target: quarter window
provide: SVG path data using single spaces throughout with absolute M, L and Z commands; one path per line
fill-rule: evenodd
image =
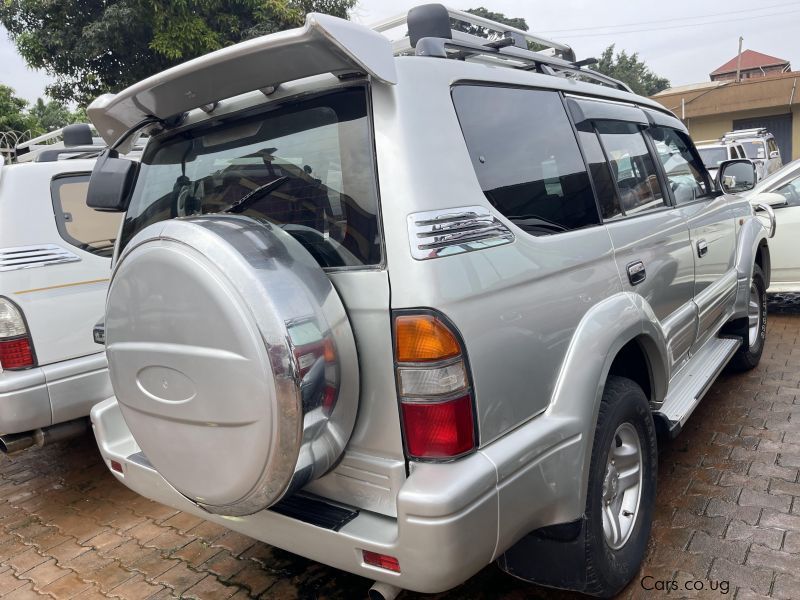
M 551 91 L 497 87 L 462 85 L 453 88 L 453 100 L 476 175 L 486 198 L 496 209 L 526 232 L 536 236 L 559 233 L 599 224 L 600 220 L 590 181 L 574 134 L 559 94 Z
M 85 205 L 90 175 L 86 174 L 58 176 L 51 182 L 51 193 L 57 228 L 62 238 L 70 244 L 90 253 L 105 257 L 111 257 L 122 217 L 119 213 L 98 212 Z
M 691 144 L 686 136 L 680 132 L 666 127 L 653 127 L 649 130 L 675 200 L 677 204 L 690 202 L 699 197 L 707 196 L 710 192 L 711 188 L 700 160 L 692 150 Z
M 596 126 L 604 147 L 617 187 L 623 212 L 627 215 L 636 214 L 664 206 L 665 199 L 660 186 L 652 157 L 649 152 L 644 138 L 638 127 L 632 123 L 608 121 L 598 121 Z

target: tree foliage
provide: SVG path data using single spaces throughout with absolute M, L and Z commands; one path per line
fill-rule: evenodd
M 52 100 L 46 102 L 40 97 L 29 109 L 27 101 L 16 96 L 14 90 L 7 86 L 0 84 L 0 134 L 7 132 L 15 132 L 19 134 L 27 134 L 20 139 L 26 139 L 75 123 L 87 122 L 85 111 L 81 109 L 72 112 L 64 103 Z
M 670 83 L 668 79 L 659 76 L 650 70 L 644 62 L 639 60 L 638 53 L 629 54 L 624 50 L 615 54 L 615 45 L 613 44 L 606 48 L 599 58 L 598 64 L 594 65 L 593 69 L 622 81 L 628 85 L 636 93 L 641 95 L 650 96 L 670 87 Z
M 507 17 L 505 14 L 491 11 L 482 6 L 477 8 L 467 10 L 466 12 L 525 31 L 530 30 L 524 18 L 517 18 Z M 464 24 L 459 24 L 458 27 L 461 31 L 482 37 L 486 37 L 485 29 L 477 26 L 467 26 Z
M 261 35 L 301 25 L 307 12 L 318 11 L 346 18 L 356 0 L 78 0 L 58 2 L 50 0 L 2 0 L 0 4 L 0 21 L 7 29 L 18 50 L 30 67 L 44 70 L 56 79 L 47 89 L 47 94 L 58 101 L 74 101 L 84 106 L 101 93 L 117 91 L 162 70 L 208 52 Z

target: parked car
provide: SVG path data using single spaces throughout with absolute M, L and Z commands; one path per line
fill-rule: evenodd
M 96 405 L 91 414 L 102 456 L 119 481 L 145 496 L 320 562 L 376 580 L 371 598 L 393 598 L 402 588 L 434 593 L 456 586 L 493 561 L 519 578 L 609 598 L 636 574 L 647 545 L 656 491 L 657 433 L 677 435 L 723 366 L 750 369 L 759 362 L 766 334 L 767 233 L 746 199 L 716 191 L 682 122 L 656 102 L 634 95 L 624 84 L 580 66 L 570 47 L 439 5 L 426 5 L 370 28 L 314 13 L 301 28 L 252 40 L 190 61 L 93 103 L 87 111 L 112 148 L 97 160 L 87 200 L 97 210 L 125 211 L 106 307 L 106 346 L 115 397 Z M 754 164 L 741 158 L 720 164 L 720 183 L 742 193 L 755 184 Z M 139 170 L 114 155 L 141 126 L 151 133 Z M 451 19 L 496 32 L 491 40 L 451 31 Z M 549 46 L 549 53 L 531 52 L 527 42 Z
M 110 261 L 121 215 L 98 213 L 85 206 L 86 194 L 95 158 L 103 146 L 94 145 L 89 125 L 76 125 L 48 134 L 49 144 L 21 154 L 27 162 L 0 166 L 0 451 L 12 452 L 86 431 L 90 406 L 113 395 L 103 348 L 93 342 L 92 327 L 104 312 L 105 297 L 110 274 Z
M 774 173 L 783 166 L 781 154 L 773 135 L 765 128 L 755 128 L 751 129 L 737 130 L 724 134 L 722 140 L 726 142 L 741 142 L 747 156 L 756 164 L 759 181 Z
M 774 238 L 770 243 L 771 264 L 773 276 L 768 293 L 800 292 L 800 159 L 790 163 L 757 184 L 748 197 L 754 205 L 765 203 L 774 209 L 777 225 L 777 230 Z
M 733 141 L 724 143 L 720 140 L 714 141 L 698 142 L 696 146 L 702 160 L 712 178 L 716 178 L 718 167 L 722 162 L 729 160 L 743 158 L 748 158 L 741 143 Z

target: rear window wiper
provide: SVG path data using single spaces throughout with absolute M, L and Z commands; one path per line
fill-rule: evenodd
M 280 187 L 289 180 L 289 176 L 282 176 L 253 190 L 235 202 L 219 212 L 228 213 L 239 213 L 246 209 L 248 205 L 258 198 L 271 192 Z

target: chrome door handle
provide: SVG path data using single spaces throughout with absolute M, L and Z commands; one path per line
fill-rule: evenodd
M 643 282 L 646 278 L 646 271 L 643 262 L 640 260 L 631 263 L 627 265 L 627 272 L 630 283 L 634 286 Z
M 699 240 L 697 244 L 697 247 L 698 257 L 703 257 L 708 251 L 708 245 L 706 241 L 704 240 Z

